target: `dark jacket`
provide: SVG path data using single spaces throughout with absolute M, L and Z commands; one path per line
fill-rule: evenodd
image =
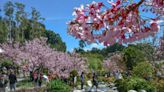
M 12 74 L 10 74 L 9 77 L 10 84 L 13 84 L 17 82 L 17 80 L 16 75 Z

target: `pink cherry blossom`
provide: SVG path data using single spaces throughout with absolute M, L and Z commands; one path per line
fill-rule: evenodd
M 102 43 L 107 46 L 116 43 L 126 43 L 135 41 L 140 40 L 149 36 L 152 36 L 160 30 L 159 25 L 157 22 L 150 23 L 150 21 L 156 21 L 160 20 L 161 16 L 157 16 L 153 18 L 147 19 L 142 18 L 140 14 L 139 7 L 143 8 L 145 12 L 149 10 L 150 10 L 150 12 L 154 13 L 154 12 L 159 15 L 163 14 L 164 9 L 163 0 L 141 0 L 137 3 L 130 3 L 126 5 L 123 3 L 126 1 L 116 0 L 116 2 L 114 2 L 108 1 L 109 5 L 107 6 L 101 2 L 95 3 L 97 2 L 91 2 L 93 3 L 89 4 L 82 8 L 78 8 L 75 10 L 76 14 L 75 13 L 75 18 L 69 22 L 68 27 L 68 33 L 73 36 L 77 38 L 88 42 L 89 43 L 99 42 Z M 108 6 L 112 6 L 109 9 Z M 145 6 L 143 7 L 140 6 Z
M 18 43 L 12 44 L 5 43 L 0 45 L 5 52 L 3 54 L 7 57 L 12 59 L 14 63 L 18 64 L 22 69 L 27 71 L 32 69 L 33 70 L 37 68 L 43 66 L 41 67 L 47 68 L 53 77 L 69 77 L 70 72 L 73 70 L 78 70 L 76 71 L 80 74 L 82 71 L 86 71 L 87 70 L 87 66 L 85 63 L 86 60 L 75 53 L 72 55 L 62 52 L 57 51 L 51 48 L 47 45 L 47 39 L 45 38 L 41 38 L 39 39 L 37 38 L 31 41 L 26 41 L 24 45 Z

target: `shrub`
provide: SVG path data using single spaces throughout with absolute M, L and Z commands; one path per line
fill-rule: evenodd
M 154 72 L 153 67 L 150 63 L 146 62 L 141 62 L 139 63 L 134 67 L 132 71 L 132 75 L 139 77 L 146 78 L 152 77 Z
M 161 79 L 157 81 L 156 80 L 155 84 L 157 88 L 157 92 L 163 92 L 164 90 L 164 80 L 162 79 Z
M 128 69 L 133 69 L 134 65 L 135 67 L 138 62 L 140 62 L 147 60 L 146 59 L 144 56 L 143 52 L 137 48 L 133 46 L 129 46 L 123 50 L 123 55 L 124 53 L 123 58 L 124 60 Z
M 136 77 L 132 77 L 124 80 L 117 80 L 116 83 L 117 88 L 118 86 L 118 91 L 121 92 L 128 92 L 128 90 L 133 90 L 140 91 L 142 89 L 146 90 L 148 92 L 155 92 L 156 88 L 155 87 L 152 83 L 141 78 Z
M 29 82 L 29 80 L 23 80 L 17 83 L 17 87 L 22 88 L 29 88 L 34 86 L 32 82 Z
M 55 80 L 50 81 L 47 85 L 48 92 L 71 92 L 71 87 L 63 82 L 63 81 L 57 79 Z
M 86 76 L 87 76 L 87 79 L 92 79 L 92 73 L 88 73 Z
M 14 64 L 11 60 L 7 59 L 3 59 L 0 64 L 1 67 L 5 67 L 6 69 L 17 68 L 18 68 L 18 65 Z
M 74 76 L 78 76 L 78 74 L 77 70 L 72 70 L 70 73 L 70 75 Z
M 99 77 L 99 80 L 104 82 L 113 83 L 115 80 L 115 78 L 113 77 Z

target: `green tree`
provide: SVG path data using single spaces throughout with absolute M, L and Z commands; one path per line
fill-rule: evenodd
M 123 58 L 125 62 L 128 69 L 133 69 L 133 67 L 137 65 L 137 63 L 144 61 L 146 61 L 146 59 L 143 52 L 134 46 L 132 45 L 130 46 L 129 46 L 123 50 Z
M 111 46 L 107 46 L 109 47 L 102 49 L 101 54 L 102 52 L 103 56 L 107 57 L 109 53 L 112 53 L 118 51 L 122 51 L 124 48 L 124 46 L 117 43 Z
M 14 23 L 13 25 L 14 13 L 14 4 L 10 1 L 9 1 L 5 4 L 4 9 L 4 10 L 6 18 L 6 23 L 8 27 L 7 26 L 8 30 L 8 39 L 11 43 L 13 39 L 12 40 L 13 34 L 12 35 L 13 32 L 12 31 L 14 27 L 13 28 Z
M 19 40 L 24 41 L 25 39 L 25 35 L 24 37 L 25 33 L 26 32 L 24 32 L 27 27 L 27 14 L 24 9 L 25 9 L 25 5 L 21 3 L 16 2 L 16 4 L 15 2 L 16 8 L 17 10 L 15 16 L 16 14 L 16 19 L 17 23 L 16 21 L 17 26 L 16 35 L 16 40 Z M 21 40 L 20 38 L 21 36 Z
M 7 30 L 7 26 L 5 22 L 4 22 L 2 18 L 0 18 L 0 43 L 2 43 L 6 41 L 7 41 L 7 35 L 8 31 Z
M 82 56 L 87 58 L 87 61 L 89 65 L 89 68 L 94 70 L 98 71 L 103 69 L 103 56 L 101 54 L 95 53 L 83 53 Z
M 85 41 L 81 40 L 80 39 L 79 44 L 80 48 L 83 48 L 87 45 Z
M 41 37 L 42 33 L 43 27 L 39 21 L 45 20 L 44 19 L 43 17 L 42 19 L 40 12 L 38 11 L 34 8 L 32 8 L 31 17 L 32 15 L 31 20 L 31 26 L 32 28 L 31 33 L 31 37 L 29 38 L 33 38 L 32 39 L 37 37 Z
M 44 37 L 48 38 L 47 41 L 50 45 L 52 49 L 53 48 L 54 48 L 59 51 L 64 51 L 65 53 L 66 49 L 66 45 L 62 40 L 59 34 L 57 34 L 54 32 L 50 30 L 46 30 L 43 35 Z
M 147 43 L 140 43 L 135 46 L 135 47 L 143 52 L 144 56 L 150 61 L 153 61 L 155 59 L 153 58 L 154 56 L 153 57 L 154 53 L 155 50 L 151 44 Z
M 139 63 L 133 68 L 132 72 L 133 76 L 135 76 L 143 78 L 147 78 L 151 77 L 152 79 L 154 72 L 153 66 L 149 63 L 147 62 L 141 62 Z

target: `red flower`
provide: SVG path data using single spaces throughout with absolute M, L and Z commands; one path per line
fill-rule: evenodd
M 120 0 L 117 0 L 116 5 L 116 6 L 120 5 L 121 1 L 120 3 Z
M 98 5 L 100 7 L 105 5 L 101 2 L 99 2 Z

